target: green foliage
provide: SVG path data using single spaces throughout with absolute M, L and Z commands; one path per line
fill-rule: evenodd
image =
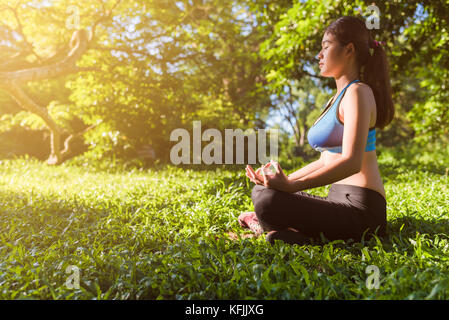
M 159 159 L 168 159 L 170 132 L 176 128 L 191 128 L 193 120 L 201 119 L 206 126 L 217 128 L 241 127 L 248 128 L 262 125 L 259 118 L 270 107 L 269 92 L 263 85 L 264 79 L 257 47 L 265 36 L 264 30 L 251 27 L 252 22 L 244 5 L 238 2 L 213 1 L 207 7 L 190 1 L 169 2 L 157 0 L 133 0 L 120 3 L 112 12 L 112 19 L 104 19 L 96 28 L 96 41 L 90 44 L 89 50 L 77 63 L 78 67 L 98 69 L 70 75 L 55 82 L 46 81 L 29 84 L 28 91 L 34 100 L 51 111 L 52 106 L 59 105 L 57 122 L 69 131 L 74 131 L 64 122 L 70 115 L 82 119 L 87 126 L 101 120 L 107 125 L 96 128 L 97 133 L 85 136 L 87 143 L 98 149 L 94 153 L 100 157 L 110 156 L 112 145 L 114 157 L 130 157 L 129 150 L 137 150 L 143 145 L 152 145 Z M 51 56 L 68 43 L 74 30 L 67 27 L 67 22 L 73 18 L 68 8 L 80 4 L 74 1 L 50 2 L 45 6 L 39 6 L 36 1 L 16 1 L 23 3 L 18 12 L 19 19 L 27 18 L 27 26 L 37 26 L 23 30 L 27 37 L 36 47 L 36 56 L 30 55 L 26 65 L 33 65 L 37 56 L 44 58 Z M 80 8 L 80 28 L 90 29 L 94 22 L 108 9 L 112 8 L 116 1 L 88 0 Z M 21 114 L 16 116 L 10 115 L 4 118 L 6 129 L 17 123 L 41 128 L 44 124 L 34 116 L 27 117 Z M 102 128 L 107 136 L 112 132 L 119 132 L 126 143 L 110 144 L 111 139 L 103 139 Z M 10 15 L 3 21 L 12 29 L 15 25 L 15 19 Z M 6 15 L 5 10 L 0 13 L 2 17 Z
M 23 127 L 28 129 L 37 130 L 45 129 L 46 125 L 42 118 L 35 114 L 31 113 L 27 111 L 20 111 L 14 114 L 3 114 L 0 118 L 0 132 L 4 132 L 10 130 L 14 127 L 17 126 Z M 48 112 L 50 116 L 54 119 L 57 124 L 72 131 L 71 125 L 70 121 L 74 119 L 74 114 L 70 112 L 70 107 L 66 105 L 60 104 L 56 101 L 52 101 L 48 106 Z
M 418 104 L 410 111 L 409 115 L 417 134 L 415 138 L 416 142 L 422 142 L 426 143 L 430 141 L 440 140 L 441 141 L 449 141 L 449 127 L 446 121 L 449 119 L 448 112 L 449 114 L 447 104 L 438 99 L 438 96 L 428 98 L 430 99 L 423 104 Z
M 439 3 L 425 4 L 423 15 L 426 17 L 415 24 L 411 24 L 409 28 L 404 31 L 404 36 L 409 38 L 413 52 L 416 57 L 415 68 L 408 68 L 415 73 L 415 77 L 421 80 L 419 84 L 419 88 L 422 98 L 413 105 L 413 109 L 407 114 L 416 133 L 415 140 L 422 144 L 437 140 L 448 141 L 449 137 L 449 112 L 447 106 L 449 102 L 449 95 L 447 89 L 449 86 L 449 61 L 448 57 L 449 53 L 449 35 L 445 18 L 448 14 L 447 7 Z
M 171 131 L 177 128 L 191 129 L 193 120 L 201 120 L 204 126 L 217 128 L 248 127 L 255 118 L 255 111 L 267 108 L 268 92 L 259 86 L 256 77 L 261 74 L 260 60 L 254 49 L 262 35 L 257 29 L 244 38 L 241 33 L 248 21 L 239 26 L 228 22 L 235 17 L 233 3 L 217 3 L 204 12 L 202 8 L 181 0 L 183 9 L 173 4 L 152 0 L 152 5 L 148 5 L 148 1 L 134 1 L 133 11 L 124 9 L 122 17 L 113 23 L 111 31 L 104 34 L 105 40 L 100 46 L 116 49 L 108 51 L 93 50 L 83 57 L 82 66 L 100 66 L 105 72 L 90 73 L 82 77 L 74 77 L 66 85 L 72 92 L 70 98 L 74 105 L 73 112 L 89 123 L 101 119 L 125 138 L 130 148 L 136 149 L 147 143 L 154 148 L 159 159 L 168 159 L 169 153 L 168 144 Z M 165 30 L 164 37 L 172 38 L 171 42 L 161 41 L 157 47 L 159 54 L 154 55 L 137 47 L 139 40 L 149 45 L 163 39 L 160 29 Z M 137 19 L 140 23 L 131 23 L 134 30 L 132 38 L 114 36 L 124 20 L 129 24 L 130 19 Z M 103 140 L 88 140 L 98 147 L 97 154 L 107 149 L 101 146 Z M 122 157 L 128 153 L 116 144 L 115 156 Z M 192 10 L 198 17 L 192 17 Z M 233 46 L 238 41 L 239 47 Z M 140 54 L 129 54 L 136 51 Z
M 365 10 L 372 3 L 360 1 L 266 1 L 208 1 L 207 5 L 191 1 L 131 0 L 121 2 L 112 12 L 112 18 L 103 20 L 96 28 L 96 40 L 77 64 L 80 68 L 94 68 L 98 70 L 81 72 L 57 79 L 27 83 L 24 89 L 36 103 L 47 108 L 58 124 L 71 133 L 81 130 L 73 122 L 81 118 L 85 125 L 91 125 L 100 120 L 106 124 L 97 128 L 96 132 L 82 137 L 95 149 L 85 156 L 94 159 L 109 157 L 131 157 L 144 145 L 152 145 L 160 161 L 168 160 L 170 134 L 174 128 L 191 128 L 193 120 L 201 120 L 205 128 L 264 128 L 270 111 L 281 109 L 281 100 L 298 101 L 298 133 L 305 132 L 323 104 L 329 89 L 334 90 L 334 79 L 319 77 L 316 57 L 325 28 L 339 16 L 354 15 L 365 19 L 370 13 Z M 393 146 L 413 138 L 421 144 L 436 140 L 447 141 L 449 125 L 448 104 L 449 37 L 446 22 L 448 14 L 447 6 L 439 2 L 399 1 L 376 2 L 380 10 L 380 30 L 373 30 L 374 38 L 387 42 L 386 49 L 390 64 L 396 115 L 392 125 L 378 135 L 378 145 Z M 75 28 L 68 28 L 67 24 L 72 18 L 69 6 L 80 6 L 80 28 L 90 29 L 97 19 L 115 4 L 113 0 L 86 0 L 81 7 L 78 1 L 51 1 L 44 5 L 39 0 L 15 0 L 7 3 L 17 7 L 25 37 L 18 34 L 16 17 L 8 10 L 1 10 L 0 15 L 4 25 L 0 30 L 0 36 L 11 43 L 10 47 L 2 47 L 1 57 L 5 60 L 11 52 L 26 53 L 18 65 L 10 67 L 9 71 L 35 66 L 41 61 L 56 54 L 69 43 Z M 1 132 L 18 127 L 41 130 L 46 127 L 39 118 L 17 109 L 17 105 L 4 94 L 0 94 Z M 25 40 L 32 42 L 34 52 L 29 52 Z M 308 92 L 314 98 L 308 100 Z
M 237 171 L 227 170 L 182 169 L 171 165 L 160 165 L 147 169 L 100 161 L 78 166 L 69 161 L 58 167 L 51 167 L 29 158 L 1 161 L 0 192 L 1 209 L 0 216 L 0 275 L 1 283 L 0 298 L 5 299 L 447 299 L 449 290 L 447 262 L 449 251 L 447 208 L 449 200 L 447 160 L 449 149 L 434 145 L 423 151 L 423 157 L 411 145 L 410 152 L 396 148 L 383 150 L 379 163 L 387 194 L 388 236 L 384 239 L 375 238 L 361 243 L 334 241 L 321 245 L 288 245 L 278 240 L 272 247 L 263 238 L 244 238 L 247 231 L 238 226 L 237 217 L 240 212 L 253 209 L 250 196 L 253 185 L 245 176 L 243 168 Z M 370 264 L 379 267 L 380 285 L 378 290 L 366 288 L 367 268 Z M 80 269 L 80 289 L 69 289 L 66 285 L 68 275 L 66 268 L 72 264 Z M 327 186 L 307 191 L 319 195 L 326 195 Z M 240 237 L 234 241 L 226 236 L 230 230 Z
M 14 115 L 10 114 L 5 114 L 1 116 L 0 121 L 1 125 L 0 127 L 0 131 L 3 132 L 10 130 L 15 126 L 20 126 L 25 127 L 36 130 L 45 127 L 45 123 L 40 117 L 35 114 L 30 113 L 26 111 L 20 111 Z

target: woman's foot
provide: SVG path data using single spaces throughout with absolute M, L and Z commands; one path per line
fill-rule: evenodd
M 244 228 L 248 228 L 252 231 L 257 235 L 263 234 L 263 230 L 258 221 L 258 219 L 255 212 L 242 212 L 238 218 L 238 220 L 239 224 Z
M 248 222 L 252 220 L 257 221 L 257 217 L 255 212 L 243 212 L 239 215 L 238 220 L 239 224 L 244 228 L 248 228 Z

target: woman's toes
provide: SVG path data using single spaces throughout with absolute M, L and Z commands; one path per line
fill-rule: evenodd
M 257 221 L 250 221 L 248 225 L 250 230 L 254 232 L 257 236 L 262 234 L 264 232 L 261 226 L 260 225 Z
M 241 226 L 245 228 L 247 228 L 249 227 L 249 223 L 253 221 L 258 221 L 257 217 L 255 212 L 242 212 L 238 218 L 238 221 Z

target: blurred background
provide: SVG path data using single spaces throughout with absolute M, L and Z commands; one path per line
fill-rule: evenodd
M 177 143 L 169 140 L 173 129 L 183 128 L 192 133 L 192 121 L 201 120 L 202 133 L 207 129 L 280 129 L 279 150 L 282 165 L 286 167 L 309 161 L 320 155 L 307 144 L 306 133 L 336 89 L 334 79 L 320 76 L 316 56 L 320 50 L 324 29 L 333 21 L 342 15 L 353 15 L 366 19 L 374 13 L 366 9 L 373 3 L 379 8 L 380 28 L 372 30 L 376 40 L 385 42 L 391 70 L 390 74 L 396 113 L 393 122 L 383 130 L 377 130 L 377 153 L 381 154 L 392 148 L 405 152 L 413 145 L 412 153 L 422 156 L 426 151 L 447 150 L 449 138 L 449 34 L 448 27 L 449 7 L 441 2 L 427 1 L 384 1 L 380 2 L 348 1 L 187 0 L 179 1 L 153 0 L 86 0 L 82 1 L 48 0 L 10 0 L 0 2 L 0 158 L 33 157 L 51 164 L 69 162 L 90 165 L 107 158 L 140 166 L 170 163 L 170 149 Z

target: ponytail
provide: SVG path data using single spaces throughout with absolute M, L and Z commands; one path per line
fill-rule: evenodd
M 370 86 L 374 94 L 377 108 L 377 116 L 376 127 L 383 128 L 391 122 L 394 116 L 394 105 L 392 99 L 392 93 L 389 74 L 390 71 L 386 53 L 381 44 L 373 39 L 370 46 L 369 54 L 365 64 L 361 68 L 361 81 Z

